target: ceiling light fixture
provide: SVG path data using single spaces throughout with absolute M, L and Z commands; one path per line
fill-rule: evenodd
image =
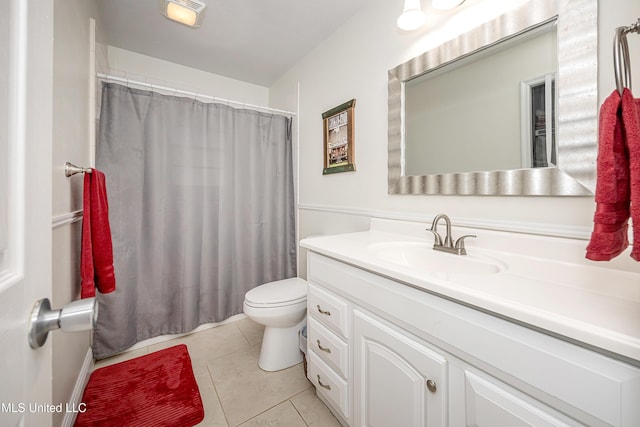
M 434 9 L 441 10 L 449 10 L 454 8 L 458 6 L 464 2 L 466 0 L 432 0 L 432 6 Z
M 200 27 L 204 14 L 206 4 L 198 0 L 158 0 L 161 13 L 168 18 L 175 21 L 194 28 Z
M 420 0 L 405 0 L 403 12 L 397 20 L 397 26 L 401 29 L 407 31 L 415 30 L 424 25 L 426 18 L 421 8 Z

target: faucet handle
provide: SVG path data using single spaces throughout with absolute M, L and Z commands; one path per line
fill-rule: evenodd
M 426 229 L 426 231 L 429 231 L 433 233 L 434 235 L 434 246 L 442 246 L 442 239 L 438 232 L 432 228 L 433 229 Z
M 466 255 L 466 249 L 464 244 L 464 240 L 467 238 L 475 238 L 478 236 L 474 235 L 465 235 L 458 238 L 455 243 L 455 248 L 458 252 L 458 253 L 462 255 Z

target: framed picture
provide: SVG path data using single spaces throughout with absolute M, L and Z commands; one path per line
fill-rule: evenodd
M 324 133 L 324 164 L 323 175 L 342 172 L 355 171 L 355 164 L 354 157 L 355 153 L 354 138 L 354 118 L 355 98 L 322 114 Z

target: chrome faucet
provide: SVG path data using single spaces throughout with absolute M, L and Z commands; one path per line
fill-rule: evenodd
M 459 255 L 465 255 L 467 254 L 464 243 L 464 239 L 471 237 L 475 238 L 477 235 L 464 235 L 457 239 L 454 244 L 451 232 L 451 222 L 449 217 L 444 214 L 439 214 L 433 220 L 431 228 L 426 230 L 433 233 L 435 238 L 433 249 L 436 250 L 452 253 Z M 446 234 L 444 240 L 444 242 L 437 230 L 438 222 L 442 219 L 444 219 L 446 226 Z

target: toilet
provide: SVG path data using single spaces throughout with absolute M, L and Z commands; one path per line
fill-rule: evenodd
M 252 289 L 246 293 L 243 306 L 245 315 L 252 320 L 265 326 L 258 366 L 265 371 L 278 371 L 302 362 L 302 354 L 299 349 L 299 332 L 306 322 L 307 284 L 305 280 L 296 277 L 267 283 Z

